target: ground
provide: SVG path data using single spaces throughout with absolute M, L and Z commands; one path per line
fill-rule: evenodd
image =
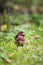
M 31 23 L 27 24 L 16 26 L 15 27 L 11 26 L 9 32 L 6 33 L 0 32 L 0 65 L 43 65 L 43 26 L 42 28 L 35 25 L 36 24 L 29 24 Z M 26 38 L 26 42 L 24 46 L 22 48 L 21 46 L 17 47 L 17 45 L 15 43 L 15 35 L 16 35 L 18 31 L 19 31 L 22 30 L 25 32 Z

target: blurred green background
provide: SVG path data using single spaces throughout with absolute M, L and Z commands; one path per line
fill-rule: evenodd
M 0 26 L 3 24 L 5 24 L 9 26 L 10 25 L 17 25 L 25 23 L 33 22 L 38 24 L 42 24 L 43 26 L 43 0 L 35 0 L 37 1 L 33 0 L 0 0 Z

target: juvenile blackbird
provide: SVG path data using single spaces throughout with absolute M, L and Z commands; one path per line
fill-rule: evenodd
M 20 33 L 19 31 L 15 37 L 16 42 L 19 46 L 23 46 L 25 44 L 26 40 L 26 39 L 25 35 L 23 31 L 20 31 Z

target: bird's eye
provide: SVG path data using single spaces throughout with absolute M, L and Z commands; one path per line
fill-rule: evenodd
M 21 34 L 21 36 L 25 36 L 25 34 Z
M 21 35 L 24 36 L 26 35 Z

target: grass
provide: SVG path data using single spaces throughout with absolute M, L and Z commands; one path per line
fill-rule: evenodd
M 0 32 L 1 36 L 0 34 L 0 65 L 43 65 L 43 26 L 41 29 L 41 26 L 39 30 L 39 26 L 38 28 L 35 24 L 29 25 L 31 24 L 26 24 L 28 25 L 23 25 L 17 26 L 15 27 L 11 26 L 9 32 L 5 33 Z M 26 38 L 26 43 L 23 47 L 19 46 L 21 47 L 17 47 L 15 43 L 15 39 L 14 38 L 18 31 L 19 31 L 22 30 L 25 32 Z M 39 36 L 39 39 L 35 39 L 34 36 L 37 35 Z M 11 60 L 13 62 L 7 62 L 7 60 Z

